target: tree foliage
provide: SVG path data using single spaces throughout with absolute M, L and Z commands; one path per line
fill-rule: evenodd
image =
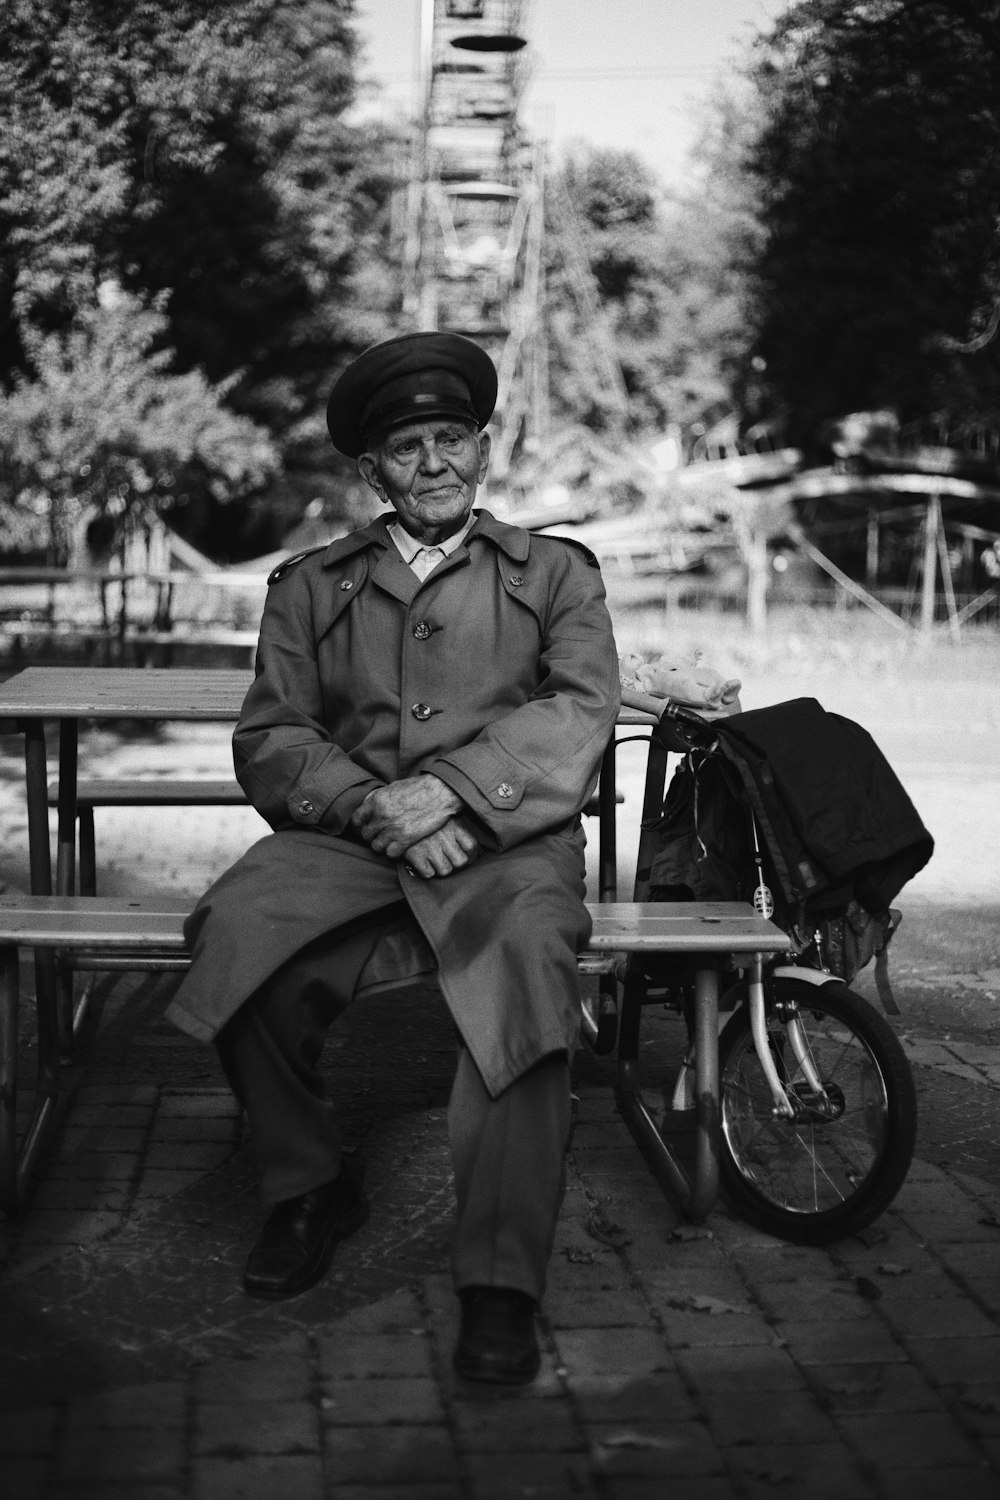
M 212 387 L 200 371 L 171 374 L 169 350 L 155 349 L 168 321 L 161 309 L 144 309 L 138 300 L 105 283 L 97 306 L 83 310 L 66 330 L 43 334 L 29 328 L 25 334 L 35 378 L 16 377 L 12 392 L 0 395 L 0 473 L 9 504 L 0 509 L 0 546 L 45 549 L 54 563 L 67 562 L 74 525 L 85 513 L 104 520 L 111 540 L 122 542 L 155 514 L 163 514 L 203 490 L 227 502 L 260 487 L 276 468 L 276 453 L 264 430 L 224 406 L 225 384 Z
M 767 363 L 763 387 L 743 395 L 750 410 L 788 412 L 794 438 L 809 441 L 821 419 L 846 411 L 890 407 L 905 420 L 943 411 L 966 421 L 995 413 L 1000 389 L 1000 343 L 995 335 L 1000 296 L 1000 8 L 996 0 L 808 0 L 793 7 L 761 44 L 753 75 L 766 116 L 749 164 L 758 184 L 763 244 L 755 268 L 755 355 Z
M 350 354 L 386 330 L 398 297 L 384 254 L 390 173 L 384 143 L 373 128 L 350 128 L 343 117 L 354 96 L 354 0 L 174 0 L 168 7 L 145 0 L 0 0 L 4 47 L 0 63 L 0 103 L 6 124 L 0 140 L 0 382 L 34 379 L 40 337 L 67 332 L 95 308 L 97 286 L 111 280 L 163 316 L 154 347 L 173 349 L 176 374 L 201 370 L 231 408 L 267 427 L 289 468 L 313 466 L 325 440 L 322 408 L 331 375 Z

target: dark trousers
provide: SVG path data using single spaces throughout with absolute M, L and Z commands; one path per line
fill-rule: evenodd
M 461 1046 L 447 1116 L 458 1206 L 451 1261 L 456 1286 L 493 1285 L 519 1289 L 538 1299 L 542 1294 L 563 1188 L 564 1156 L 570 1125 L 571 1099 L 569 1063 L 565 1052 L 551 1054 L 493 1099 L 467 1050 Z M 328 934 L 302 950 L 247 1000 L 215 1041 L 225 1072 L 247 1114 L 262 1173 L 262 1193 L 266 1204 L 280 1202 L 325 1184 L 341 1170 L 342 1142 L 334 1104 L 327 1097 L 319 1063 L 328 1028 L 353 997 L 358 979 L 380 935 L 380 927 L 369 924 Z

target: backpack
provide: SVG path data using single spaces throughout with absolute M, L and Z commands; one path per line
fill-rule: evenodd
M 688 751 L 668 787 L 649 876 L 649 899 L 746 900 L 793 935 L 800 954 L 814 947 L 817 962 L 847 983 L 875 956 L 877 986 L 886 1010 L 899 1013 L 888 984 L 886 948 L 901 918 L 890 904 L 906 882 L 930 859 L 934 843 L 898 778 L 868 732 L 852 721 L 825 711 L 815 699 L 804 698 L 712 722 L 716 739 L 711 748 Z

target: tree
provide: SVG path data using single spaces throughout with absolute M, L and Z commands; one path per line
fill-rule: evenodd
M 967 420 L 994 415 L 1000 395 L 1000 243 L 1000 3 L 988 0 L 808 0 L 791 9 L 762 43 L 753 73 L 767 117 L 750 161 L 760 193 L 763 246 L 755 267 L 755 353 L 767 370 L 758 395 L 743 389 L 748 408 L 787 407 L 793 440 L 809 443 L 822 419 L 847 411 L 891 407 L 906 421 L 936 411 Z
M 200 371 L 171 374 L 169 353 L 156 347 L 168 321 L 161 307 L 143 308 L 137 299 L 106 282 L 98 306 L 81 312 L 66 332 L 26 334 L 35 378 L 17 377 L 11 394 L 0 395 L 0 474 L 10 507 L 0 509 L 0 544 L 44 544 L 53 563 L 65 565 L 75 524 L 87 510 L 109 522 L 111 536 L 122 548 L 127 537 L 202 488 L 227 503 L 258 489 L 276 470 L 277 455 L 265 430 L 225 407 L 226 383 L 212 386 Z
M 0 0 L 4 47 L 0 63 L 0 104 L 6 121 L 0 148 L 0 327 L 5 336 L 0 381 L 32 377 L 37 336 L 63 330 L 95 304 L 96 287 L 109 278 L 148 304 L 155 299 L 165 318 L 157 346 L 175 350 L 174 371 L 201 370 L 215 384 L 225 381 L 225 403 L 268 427 L 289 469 L 312 467 L 325 444 L 323 397 L 336 367 L 387 327 L 399 298 L 385 255 L 385 209 L 392 178 L 385 142 L 374 128 L 350 128 L 343 117 L 354 96 L 354 0 L 179 0 L 165 7 L 150 0 Z

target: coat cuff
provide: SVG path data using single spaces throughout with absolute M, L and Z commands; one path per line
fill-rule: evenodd
M 346 830 L 355 811 L 370 793 L 384 784 L 376 778 L 372 778 L 363 782 L 351 785 L 330 802 L 316 822 L 326 831 L 340 835 Z M 300 817 L 297 821 L 307 821 Z

